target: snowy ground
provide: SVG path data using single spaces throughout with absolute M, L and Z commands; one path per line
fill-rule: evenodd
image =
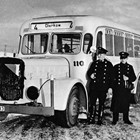
M 113 126 L 112 127 L 111 122 L 112 118 L 109 116 L 104 119 L 105 124 L 101 126 L 90 124 L 90 125 L 83 122 L 83 123 L 79 122 L 78 125 L 72 128 L 63 128 L 59 126 L 56 126 L 53 122 L 48 119 L 43 118 L 45 117 L 35 116 L 17 116 L 9 115 L 7 119 L 4 121 L 0 122 L 0 140 L 140 140 L 140 105 L 135 105 L 130 110 L 130 120 L 135 124 L 133 125 L 127 125 L 123 123 L 121 113 L 120 116 L 120 120 L 117 125 Z

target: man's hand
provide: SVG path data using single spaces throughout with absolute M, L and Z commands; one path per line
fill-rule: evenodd
M 123 75 L 123 80 L 126 81 L 129 79 L 127 76 Z
M 111 98 L 113 93 L 113 92 L 112 88 L 109 88 L 107 94 L 107 98 Z
M 91 74 L 90 78 L 91 76 L 91 79 L 95 79 L 95 74 L 93 74 L 95 73 Z
M 109 88 L 108 91 L 109 94 L 112 94 L 113 92 L 112 88 Z

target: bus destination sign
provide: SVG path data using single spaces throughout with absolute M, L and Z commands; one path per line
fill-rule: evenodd
M 68 21 L 64 22 L 52 22 L 38 23 L 33 23 L 31 24 L 31 28 L 32 30 L 45 29 L 69 29 L 73 27 L 73 22 L 71 21 Z

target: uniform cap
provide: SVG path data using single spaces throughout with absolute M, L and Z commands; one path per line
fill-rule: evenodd
M 129 55 L 129 53 L 123 51 L 119 53 L 120 57 L 120 59 L 124 59 L 128 57 Z
M 101 47 L 98 47 L 97 50 L 97 54 L 106 54 L 108 51 L 105 49 Z

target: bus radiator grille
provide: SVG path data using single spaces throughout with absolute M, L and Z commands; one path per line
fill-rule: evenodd
M 22 94 L 20 88 L 20 78 L 5 65 L 4 64 L 0 64 L 0 88 L 1 86 L 0 91 L 0 95 L 3 100 L 17 100 L 22 97 Z

